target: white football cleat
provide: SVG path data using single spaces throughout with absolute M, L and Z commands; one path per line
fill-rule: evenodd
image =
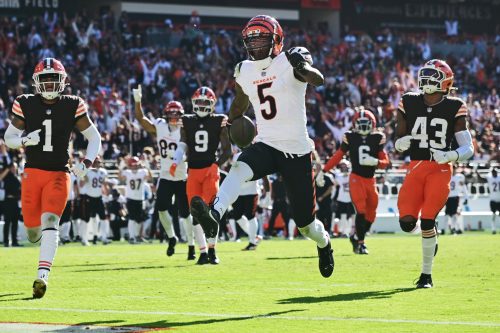
M 47 287 L 48 283 L 45 279 L 41 278 L 38 278 L 34 281 L 33 286 L 33 298 L 36 299 L 42 298 L 45 294 Z

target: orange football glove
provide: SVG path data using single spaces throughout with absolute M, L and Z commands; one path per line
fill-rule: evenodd
M 170 168 L 169 172 L 172 177 L 175 177 L 176 167 L 177 169 L 177 164 L 175 163 L 173 163 Z

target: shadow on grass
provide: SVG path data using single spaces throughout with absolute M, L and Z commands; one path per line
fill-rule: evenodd
M 20 297 L 18 298 L 1 299 L 0 298 L 0 302 L 8 302 L 23 301 L 27 301 L 34 300 L 33 297 Z M 20 294 L 12 294 L 15 295 L 22 295 Z
M 15 296 L 23 294 L 21 293 L 12 293 L 10 294 L 0 294 L 0 298 L 11 296 Z
M 298 256 L 294 257 L 270 257 L 264 258 L 267 260 L 293 260 L 308 259 L 319 258 L 316 256 Z
M 303 309 L 292 309 L 292 310 L 272 312 L 265 314 L 256 315 L 250 316 L 230 316 L 223 318 L 209 318 L 200 320 L 188 321 L 172 321 L 164 320 L 152 322 L 141 323 L 137 323 L 115 326 L 112 327 L 130 327 L 153 328 L 164 328 L 187 327 L 199 325 L 213 324 L 227 322 L 239 321 L 255 319 L 264 318 L 272 316 L 277 316 L 294 312 L 300 312 L 305 310 Z M 118 320 L 116 321 L 106 321 L 86 322 L 74 324 L 77 325 L 97 325 L 109 323 L 123 322 Z M 51 331 L 54 332 L 59 332 L 57 331 Z
M 74 272 L 91 272 L 110 271 L 124 271 L 135 270 L 156 269 L 164 269 L 168 267 L 166 266 L 140 266 L 136 267 L 114 267 L 98 269 L 77 270 L 71 271 Z
M 389 298 L 393 295 L 412 291 L 417 290 L 414 288 L 395 288 L 397 289 L 373 291 L 360 292 L 341 294 L 326 296 L 317 297 L 311 296 L 301 297 L 297 297 L 279 300 L 277 303 L 280 304 L 305 304 L 327 302 L 351 301 L 369 299 L 382 299 Z

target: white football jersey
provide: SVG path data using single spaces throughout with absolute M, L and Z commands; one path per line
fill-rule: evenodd
M 336 173 L 335 175 L 335 179 L 339 185 L 339 193 L 337 199 L 337 201 L 345 203 L 349 203 L 351 202 L 351 198 L 349 190 L 349 175 L 345 175 L 341 173 Z M 336 193 L 331 193 L 334 194 Z
M 107 176 L 107 172 L 104 168 L 100 168 L 96 169 L 94 168 L 90 168 L 86 176 L 87 178 L 86 188 L 87 190 L 87 195 L 91 197 L 96 198 L 102 197 L 102 187 L 105 181 Z
M 74 188 L 75 186 L 75 182 L 78 183 L 79 178 L 78 180 L 77 176 L 72 173 L 70 173 L 70 180 L 71 184 L 69 198 L 68 196 L 68 201 L 71 201 L 75 199 L 75 192 Z
M 123 170 L 122 175 L 126 178 L 125 183 L 125 197 L 128 199 L 138 200 L 143 201 L 145 196 L 145 189 L 144 184 L 145 184 L 148 173 L 146 169 L 142 168 L 135 171 L 129 170 Z
M 490 173 L 487 177 L 488 184 L 490 195 L 490 199 L 491 201 L 500 202 L 500 176 L 495 177 L 491 174 Z
M 76 179 L 78 186 L 80 196 L 81 195 L 87 195 L 87 183 L 82 184 L 82 179 L 78 178 Z
M 467 192 L 465 185 L 465 177 L 463 174 L 459 174 L 457 173 L 451 177 L 450 184 L 450 190 L 448 198 L 449 197 L 458 197 Z
M 169 172 L 171 166 L 173 162 L 173 157 L 181 137 L 180 127 L 172 131 L 171 130 L 166 120 L 162 118 L 157 118 L 154 123 L 156 129 L 158 149 L 160 153 L 161 162 L 160 167 L 160 178 L 175 181 L 186 180 L 187 176 L 187 164 L 184 159 L 177 167 L 175 177 L 172 177 Z
M 306 154 L 311 152 L 306 125 L 307 123 L 305 103 L 305 95 L 307 84 L 296 79 L 291 66 L 284 52 L 273 59 L 267 68 L 261 69 L 255 61 L 246 60 L 237 65 L 235 73 L 236 82 L 240 85 L 244 93 L 248 96 L 256 115 L 257 131 L 256 141 L 264 143 L 283 152 L 297 154 Z

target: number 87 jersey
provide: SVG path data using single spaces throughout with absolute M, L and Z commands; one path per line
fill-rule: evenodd
M 431 160 L 432 156 L 430 148 L 446 151 L 450 150 L 452 140 L 454 136 L 456 120 L 467 115 L 467 106 L 461 99 L 454 97 L 444 96 L 441 102 L 431 106 L 425 105 L 422 92 L 417 93 L 411 92 L 403 95 L 398 106 L 398 110 L 402 115 L 406 122 L 406 135 L 410 135 L 413 137 L 409 151 L 411 160 Z

